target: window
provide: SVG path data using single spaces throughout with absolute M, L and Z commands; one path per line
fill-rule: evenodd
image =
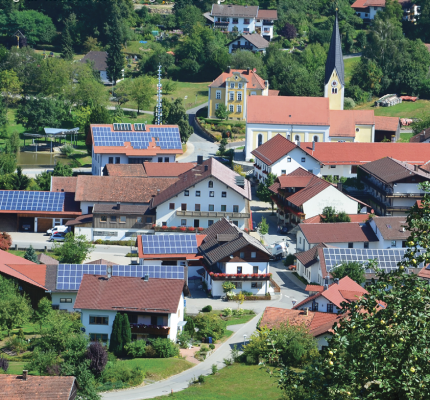
M 253 91 L 249 94 L 252 96 L 258 94 L 254 91 Z
M 219 103 L 216 103 L 215 106 L 215 110 L 218 110 L 219 107 Z
M 291 135 L 289 134 L 287 134 L 286 138 L 289 140 L 291 140 Z
M 117 222 L 117 217 L 115 216 L 111 216 L 110 218 L 110 222 L 113 223 Z
M 249 24 L 250 23 L 250 19 L 249 18 L 245 18 L 244 20 L 244 24 Z
M 234 24 L 238 24 L 238 18 L 232 18 L 232 23 Z
M 314 136 L 313 140 L 315 141 L 313 142 L 318 142 L 318 136 Z
M 312 311 L 318 311 L 318 303 L 316 302 L 315 301 L 312 305 Z
M 208 211 L 214 211 L 214 205 L 212 204 L 210 204 L 208 208 Z
M 208 187 L 211 188 L 213 188 L 213 181 L 209 181 L 208 183 Z
M 237 107 L 237 112 L 240 113 L 242 112 L 242 107 L 243 106 L 239 105 Z
M 233 282 L 234 286 L 235 284 L 236 289 L 242 289 L 242 282 Z
M 209 226 L 213 225 L 214 221 L 215 220 L 208 220 L 208 226 Z
M 59 305 L 52 305 L 52 309 L 55 310 L 59 310 Z
M 281 175 L 285 175 L 286 174 L 286 170 L 281 170 Z
M 209 193 L 209 197 L 214 197 L 214 191 L 210 191 Z
M 227 192 L 223 191 L 222 193 L 222 197 L 225 197 L 223 198 L 227 197 Z
M 195 211 L 201 212 L 200 211 L 200 204 L 195 204 Z
M 185 190 L 184 192 L 184 196 L 189 196 L 189 190 Z
M 233 224 L 237 226 L 238 228 L 238 221 L 233 220 L 233 222 L 232 220 Z
M 186 219 L 181 219 L 181 226 L 186 226 L 187 224 Z
M 222 212 L 226 212 L 226 205 L 221 205 L 221 210 Z
M 364 242 L 364 248 L 367 249 L 369 248 L 369 242 Z
M 230 88 L 233 89 L 234 89 L 235 85 L 235 83 L 233 82 L 230 83 Z M 230 94 L 232 93 L 231 91 Z
M 351 166 L 351 173 L 357 174 L 357 167 L 358 166 L 355 165 Z
M 196 197 L 200 197 L 201 196 L 201 192 L 200 191 L 196 191 L 195 194 Z
M 334 304 L 330 303 L 328 304 L 327 305 L 327 312 L 332 313 L 333 313 L 333 305 Z
M 162 157 L 158 157 L 158 163 L 162 163 L 163 162 L 163 158 Z
M 72 298 L 60 298 L 60 303 L 72 303 Z
M 234 92 L 229 92 L 229 99 L 230 101 L 234 101 Z
M 251 284 L 251 288 L 255 288 L 259 289 L 262 288 L 262 282 L 252 282 Z
M 145 222 L 148 223 L 152 223 L 152 217 L 146 217 Z
M 237 274 L 242 274 L 242 268 L 243 267 L 239 266 L 237 268 Z
M 257 145 L 258 147 L 262 145 L 263 137 L 262 133 L 261 135 L 260 133 L 258 136 L 258 145 Z
M 162 226 L 167 226 L 167 222 L 162 222 Z
M 239 206 L 237 205 L 233 205 L 233 211 L 234 213 L 238 213 L 239 211 Z
M 169 163 L 170 162 L 169 157 L 164 157 L 164 162 Z
M 287 162 L 291 162 L 291 157 L 287 157 Z
M 332 94 L 337 94 L 338 93 L 338 89 L 336 88 L 332 88 Z
M 296 135 L 295 137 L 295 141 L 300 141 L 300 139 L 299 135 Z
M 234 112 L 234 105 L 230 105 L 229 107 L 229 111 L 232 112 Z
M 182 203 L 181 205 L 181 209 L 182 211 L 186 211 L 187 209 L 187 204 L 186 203 Z
M 241 89 L 242 89 L 243 84 L 242 83 L 238 83 L 238 88 Z
M 245 33 L 249 33 L 249 28 L 244 28 L 243 31 Z
M 258 274 L 259 271 L 258 266 L 253 266 L 253 274 Z
M 170 210 L 174 210 L 175 208 L 175 203 L 169 203 L 169 208 Z
M 335 166 L 337 165 L 330 165 L 330 169 L 331 167 L 332 169 L 337 167 Z
M 265 33 L 269 33 L 270 32 L 270 28 L 266 27 L 264 27 L 264 31 Z
M 306 161 L 306 158 L 304 157 L 302 157 L 301 160 L 302 163 Z
M 237 100 L 240 101 L 242 100 L 242 94 L 243 93 L 239 92 L 237 94 Z
M 120 164 L 120 157 L 115 157 L 115 162 L 116 164 Z
M 245 252 L 240 252 L 239 258 L 240 257 L 242 259 L 244 259 L 245 256 Z
M 138 224 L 142 223 L 142 217 L 137 217 L 136 219 L 136 223 L 140 223 Z
M 100 218 L 100 222 L 107 222 L 107 216 L 101 216 Z
M 126 216 L 120 216 L 120 223 L 126 223 Z
M 108 340 L 108 334 L 104 334 L 90 333 L 89 335 L 90 341 L 94 342 L 98 341 L 107 342 Z
M 301 236 L 300 238 L 299 236 L 299 244 L 301 244 L 302 240 Z
M 113 157 L 109 157 L 109 164 L 113 164 L 115 162 L 113 160 L 115 159 Z
M 89 318 L 89 322 L 90 324 L 101 325 L 108 325 L 108 317 L 106 316 L 90 316 Z
M 353 248 L 353 242 L 349 242 L 348 244 L 348 248 Z
M 256 252 L 251 252 L 251 258 L 256 258 Z
M 216 91 L 216 99 L 221 99 L 221 91 Z
M 394 240 L 395 241 L 391 241 L 391 247 L 396 247 L 396 241 Z

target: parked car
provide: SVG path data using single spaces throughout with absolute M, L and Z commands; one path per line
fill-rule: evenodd
M 52 228 L 47 230 L 46 234 L 48 235 L 52 235 L 54 233 L 59 232 L 64 233 L 68 232 L 69 229 L 70 228 L 64 225 L 58 225 L 60 226 L 55 226 Z
M 288 230 L 289 229 L 285 226 L 281 228 L 281 234 L 287 234 Z
M 53 242 L 56 241 L 64 241 L 66 233 L 64 232 L 54 232 L 50 237 L 49 241 Z
M 267 247 L 268 250 L 271 254 L 271 259 L 274 260 L 279 260 L 287 256 L 288 252 L 288 246 L 286 242 L 284 241 L 280 241 L 282 242 L 275 243 L 268 246 Z

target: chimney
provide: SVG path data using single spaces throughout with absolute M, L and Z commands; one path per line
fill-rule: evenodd
M 120 202 L 117 202 L 117 210 L 120 210 Z
M 392 143 L 396 142 L 396 138 L 395 135 L 392 135 L 391 138 L 391 142 L 394 142 Z
M 257 69 L 255 68 L 253 68 L 253 72 L 256 73 L 257 71 Z M 267 81 L 266 81 L 264 82 L 269 82 Z
M 324 286 L 324 290 L 328 290 L 329 287 L 328 283 L 325 283 Z
M 414 171 L 418 171 L 418 165 L 415 164 L 414 167 Z
M 247 73 L 249 76 L 250 72 L 250 68 L 247 68 Z
M 305 316 L 308 316 L 309 314 L 309 309 L 310 308 L 306 307 L 304 313 Z
M 204 168 L 205 171 L 208 171 L 208 165 L 205 165 Z
M 423 142 L 425 139 L 425 133 L 421 133 L 420 136 L 420 142 Z
M 28 374 L 28 370 L 23 370 L 22 379 L 25 381 L 27 381 Z
M 231 72 L 231 68 L 229 65 L 227 68 L 227 73 L 230 73 Z
M 198 155 L 197 158 L 197 164 L 200 165 L 203 163 L 203 157 L 202 155 Z
M 315 151 L 315 141 L 313 141 L 312 144 L 312 150 Z
M 144 281 L 147 282 L 149 281 L 149 275 L 147 274 L 145 274 L 143 278 Z
M 334 281 L 335 284 L 338 284 L 339 283 L 339 279 L 337 278 L 335 278 Z
M 109 266 L 107 268 L 107 279 L 110 279 L 112 276 L 112 268 L 113 267 Z
M 238 236 L 241 237 L 243 237 L 243 232 L 239 232 Z
M 342 192 L 343 186 L 344 185 L 340 182 L 338 182 L 337 185 L 337 189 Z

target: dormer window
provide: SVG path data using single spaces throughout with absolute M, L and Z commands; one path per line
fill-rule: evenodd
M 209 181 L 208 183 L 208 187 L 211 188 L 213 188 L 213 181 Z

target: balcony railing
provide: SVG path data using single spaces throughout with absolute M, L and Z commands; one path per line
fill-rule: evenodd
M 416 198 L 418 199 L 424 197 L 424 194 L 422 193 L 390 193 L 392 194 L 387 194 L 387 197 L 398 198 Z
M 393 192 L 392 188 L 388 188 L 383 186 L 383 184 L 379 184 L 377 183 L 371 179 L 365 176 L 363 176 L 360 178 L 363 182 L 363 183 L 371 187 L 381 193 L 386 194 L 392 194 Z
M 243 281 L 244 280 L 252 281 L 259 280 L 270 280 L 272 275 L 273 274 L 232 274 L 218 273 L 210 272 L 209 274 L 212 279 L 215 280 L 239 280 Z
M 240 49 L 252 51 L 253 50 L 253 46 L 249 45 L 243 45 L 239 44 L 237 45 L 232 45 L 232 49 Z
M 170 330 L 169 326 L 153 325 L 140 324 L 132 323 L 134 324 L 130 324 L 132 334 L 136 334 L 143 333 L 154 335 L 168 335 Z
M 229 25 L 229 22 L 221 21 L 215 21 L 215 26 L 220 26 L 225 27 Z
M 218 212 L 206 211 L 204 212 L 200 211 L 176 211 L 176 216 L 199 217 L 216 217 L 223 218 L 221 217 L 238 218 L 250 218 L 250 214 L 248 213 L 225 212 Z

